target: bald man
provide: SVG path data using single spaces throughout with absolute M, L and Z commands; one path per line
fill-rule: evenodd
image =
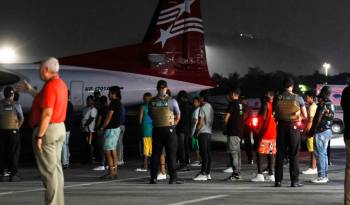
M 39 73 L 40 77 L 45 83 L 40 93 L 35 90 L 28 84 L 26 84 L 26 91 L 30 93 L 34 96 L 29 123 L 34 130 L 33 135 L 33 147 L 37 163 L 45 189 L 45 203 L 48 205 L 64 205 L 64 178 L 61 163 L 61 153 L 66 131 L 64 123 L 66 115 L 68 96 L 68 90 L 66 85 L 59 75 L 59 61 L 55 58 L 50 58 L 40 63 Z

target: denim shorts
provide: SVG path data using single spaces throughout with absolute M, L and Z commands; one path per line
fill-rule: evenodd
M 120 132 L 120 128 L 118 127 L 119 128 L 107 129 L 104 132 L 104 144 L 103 149 L 106 150 L 116 150 L 117 143 L 119 139 Z

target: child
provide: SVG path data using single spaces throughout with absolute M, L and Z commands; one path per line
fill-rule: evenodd
M 148 169 L 148 159 L 151 157 L 152 153 L 152 120 L 149 115 L 148 106 L 149 103 L 152 98 L 152 97 L 151 93 L 145 93 L 143 97 L 144 102 L 141 106 L 139 112 L 139 123 L 141 127 L 142 133 L 143 152 L 144 158 L 143 168 L 139 168 L 135 170 L 137 171 L 147 171 Z

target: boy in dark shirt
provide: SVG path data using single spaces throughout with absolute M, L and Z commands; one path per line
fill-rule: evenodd
M 239 100 L 240 92 L 240 88 L 231 88 L 228 95 L 228 98 L 230 102 L 225 114 L 224 120 L 226 127 L 227 141 L 227 145 L 231 164 L 233 171 L 232 175 L 229 178 L 229 180 L 240 180 L 241 178 L 240 174 L 241 164 L 241 154 L 240 145 L 241 139 L 243 135 L 243 106 Z
M 176 127 L 176 131 L 178 139 L 178 148 L 177 153 L 180 164 L 178 168 L 179 171 L 188 171 L 189 169 L 188 167 L 190 155 L 190 141 L 191 121 L 192 107 L 189 101 L 188 95 L 187 92 L 182 90 L 178 94 L 177 99 L 179 106 L 181 114 L 181 118 L 177 126 Z

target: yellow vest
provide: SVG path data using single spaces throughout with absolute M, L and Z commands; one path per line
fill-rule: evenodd
M 0 102 L 0 129 L 19 129 L 18 123 L 19 123 L 17 115 L 17 112 L 15 106 L 15 104 L 16 103 L 3 100 L 1 101 Z
M 165 127 L 174 126 L 175 122 L 174 118 L 174 114 L 172 110 L 171 99 L 169 96 L 163 98 L 159 97 L 154 97 L 150 103 L 150 114 L 152 118 L 154 127 Z
M 289 121 L 296 121 L 300 119 L 301 117 L 300 105 L 298 101 L 298 95 L 292 93 L 290 94 L 283 94 L 278 96 L 276 107 L 276 117 L 278 120 Z

